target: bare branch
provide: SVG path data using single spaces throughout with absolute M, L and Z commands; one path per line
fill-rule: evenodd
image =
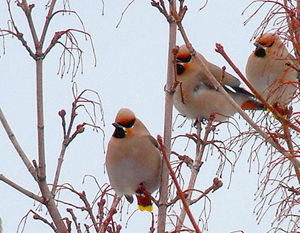
M 21 147 L 17 140 L 8 123 L 0 107 L 0 120 L 8 136 L 16 150 L 18 154 L 24 163 L 28 170 L 35 180 L 37 180 L 37 176 L 35 168 L 33 166 L 24 152 Z
M 168 161 L 170 158 L 171 149 L 172 127 L 172 122 L 173 100 L 173 96 L 171 90 L 174 85 L 175 69 L 175 54 L 173 53 L 173 49 L 176 44 L 176 25 L 173 21 L 169 21 L 169 34 L 168 57 L 167 76 L 166 80 L 165 89 L 165 95 L 164 130 L 164 139 L 163 139 L 165 154 Z M 157 226 L 157 233 L 165 233 L 166 219 L 167 204 L 168 194 L 168 187 L 169 173 L 167 163 L 163 161 L 162 165 L 161 178 L 161 182 L 159 191 L 160 195 L 159 204 L 158 214 L 159 216 Z M 172 1 L 172 4 L 170 1 L 170 6 L 175 7 L 177 1 Z
M 174 171 L 173 171 L 169 161 L 169 158 L 167 157 L 165 149 L 163 144 L 162 143 L 162 138 L 158 135 L 157 139 L 163 156 L 163 160 L 164 160 L 167 166 L 170 173 L 170 175 L 174 183 L 178 194 L 183 204 L 185 210 L 194 228 L 196 233 L 201 233 L 201 232 L 197 224 L 194 219 L 192 214 L 186 201 L 185 196 L 180 187 L 177 181 Z
M 44 199 L 41 197 L 31 192 L 20 186 L 4 176 L 3 174 L 0 174 L 0 180 L 1 180 L 10 186 L 14 188 L 20 192 L 33 199 L 41 203 L 44 203 Z
M 58 232 L 53 223 L 51 223 L 46 219 L 41 216 L 34 211 L 32 210 L 29 211 L 32 212 L 34 214 L 33 217 L 35 220 L 39 220 L 43 222 L 47 225 L 48 225 L 52 228 L 54 232 L 58 233 Z
M 22 9 L 26 16 L 26 17 L 30 30 L 35 47 L 36 46 L 39 44 L 38 38 L 35 27 L 33 21 L 31 13 L 35 5 L 33 4 L 28 5 L 26 0 L 22 0 L 22 1 L 17 3 L 18 6 Z M 36 55 L 38 55 L 37 53 Z
M 202 141 L 198 140 L 196 142 L 196 154 L 195 159 L 190 177 L 189 183 L 187 189 L 190 190 L 186 199 L 188 205 L 192 204 L 191 203 L 192 191 L 194 188 L 197 176 L 198 176 L 199 170 L 202 163 L 202 159 L 204 151 L 205 148 L 207 144 L 208 136 L 212 128 L 212 123 L 214 119 L 215 118 L 211 118 L 208 122 L 205 129 L 205 134 Z M 186 214 L 186 213 L 185 209 L 182 209 L 177 222 L 175 229 L 175 231 L 179 231 L 181 228 L 185 218 Z M 201 126 L 200 122 L 198 122 L 197 127 L 197 138 L 200 138 L 201 132 Z
M 119 203 L 121 199 L 121 198 L 116 195 L 115 194 L 113 201 L 113 202 L 110 209 L 108 214 L 106 218 L 101 225 L 99 231 L 99 233 L 103 233 L 105 232 L 108 225 L 112 219 L 113 216 L 116 212 L 116 208 Z
M 122 20 L 125 13 L 130 6 L 135 0 L 131 0 L 123 11 L 122 10 L 121 16 L 116 26 L 116 28 L 118 28 Z
M 220 93 L 221 92 L 228 98 L 236 109 L 249 124 L 260 134 L 263 138 L 284 155 L 293 163 L 293 165 L 299 168 L 300 168 L 300 161 L 299 161 L 285 150 L 276 140 L 272 140 L 274 139 L 268 135 L 246 114 L 245 113 L 226 92 L 224 89 L 224 94 L 223 91 L 223 90 L 220 89 Z M 281 119 L 283 124 L 286 124 L 292 128 L 300 132 L 300 130 L 297 126 L 296 128 L 288 121 L 284 118 L 279 118 Z M 237 72 L 237 73 L 241 74 L 235 66 L 231 68 L 235 69 Z M 222 53 L 225 53 L 224 49 Z M 228 56 L 225 58 L 229 59 Z
M 70 214 L 75 225 L 77 233 L 81 233 L 80 225 L 81 224 L 77 222 L 77 219 L 72 209 L 71 208 L 67 208 L 67 210 Z
M 43 48 L 43 46 L 45 39 L 46 35 L 50 22 L 50 21 L 53 16 L 52 14 L 56 3 L 56 0 L 51 0 L 51 1 L 48 5 L 49 9 L 48 10 L 48 14 L 47 14 L 43 29 L 41 35 L 40 40 L 39 40 L 41 48 Z

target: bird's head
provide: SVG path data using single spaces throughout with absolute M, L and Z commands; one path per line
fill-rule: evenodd
M 176 58 L 176 63 L 177 75 L 182 75 L 189 67 L 192 61 L 192 57 L 188 49 L 185 44 L 183 45 L 181 45 L 178 51 Z
M 126 137 L 126 135 L 130 134 L 133 127 L 135 126 L 136 120 L 135 114 L 129 109 L 125 108 L 121 108 L 123 109 L 120 109 L 115 119 L 115 121 L 112 125 L 116 128 L 115 129 L 113 136 L 117 138 L 122 138 Z
M 266 33 L 257 38 L 254 44 L 256 47 L 255 51 L 255 55 L 258 57 L 264 57 L 273 54 L 275 54 L 279 49 L 284 47 L 284 45 L 281 41 L 278 35 L 273 33 Z

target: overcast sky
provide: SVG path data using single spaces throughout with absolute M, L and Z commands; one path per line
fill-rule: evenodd
M 119 19 L 128 2 L 123 0 L 105 1 L 104 17 L 101 13 L 102 9 L 101 1 L 70 1 L 71 9 L 76 11 L 84 23 L 86 29 L 91 35 L 96 54 L 96 67 L 94 67 L 94 59 L 90 42 L 84 40 L 83 36 L 77 33 L 80 46 L 83 50 L 83 73 L 79 72 L 75 78 L 79 90 L 89 88 L 98 92 L 103 104 L 105 123 L 105 147 L 113 131 L 112 123 L 118 110 L 123 107 L 131 108 L 145 124 L 153 136 L 163 133 L 164 97 L 164 88 L 167 66 L 168 24 L 162 15 L 150 5 L 150 1 L 135 1 L 125 14 L 120 26 L 116 28 Z M 198 50 L 209 60 L 220 66 L 227 65 L 223 58 L 214 51 L 216 42 L 221 43 L 230 56 L 244 74 L 246 60 L 254 47 L 250 39 L 262 17 L 258 16 L 245 27 L 243 23 L 255 8 L 251 8 L 244 17 L 240 14 L 247 5 L 246 1 L 211 0 L 203 10 L 198 11 L 205 1 L 187 1 L 188 11 L 183 23 L 192 44 Z M 6 37 L 3 47 L 0 39 L 0 105 L 16 136 L 30 160 L 37 159 L 36 115 L 35 96 L 35 71 L 34 62 L 16 38 Z M 262 232 L 267 229 L 269 221 L 264 221 L 258 226 L 256 222 L 254 195 L 257 188 L 257 170 L 253 169 L 250 175 L 247 161 L 250 152 L 245 148 L 236 166 L 229 188 L 231 166 L 226 165 L 222 179 L 224 186 L 214 194 L 209 194 L 211 209 L 208 225 L 209 232 L 231 232 L 239 230 L 246 232 Z M 48 182 L 52 182 L 62 140 L 62 130 L 58 111 L 64 109 L 70 114 L 72 98 L 72 76 L 66 73 L 62 79 L 58 74 L 61 46 L 56 46 L 44 61 L 44 96 L 47 173 Z M 98 188 L 92 181 L 82 184 L 84 174 L 90 174 L 96 177 L 100 183 L 108 182 L 107 176 L 104 172 L 103 134 L 94 132 L 91 128 L 87 128 L 68 148 L 63 166 L 60 183 L 71 183 L 78 191 L 85 190 L 91 200 Z M 38 204 L 0 181 L 0 216 L 3 221 L 4 233 L 15 232 L 21 219 L 30 208 L 36 209 Z M 0 172 L 17 183 L 34 192 L 38 192 L 38 187 L 22 163 L 1 126 L 0 131 L 0 141 L 1 155 Z M 127 229 L 125 227 L 127 219 L 136 208 L 136 202 L 123 212 L 122 217 L 123 232 L 148 232 L 151 218 L 149 213 L 137 212 L 129 221 Z M 217 172 L 219 154 L 215 151 L 208 156 L 199 174 L 196 187 L 203 190 L 210 185 Z M 45 45 L 49 43 L 54 32 L 72 28 L 81 28 L 79 21 L 74 15 L 58 16 L 52 20 Z M 28 43 L 32 44 L 23 12 L 11 2 L 15 21 Z M 48 226 L 29 218 L 23 233 L 52 232 Z M 41 32 L 45 14 L 44 3 L 36 5 L 32 12 L 38 33 Z M 5 0 L 0 0 L 0 28 L 6 28 L 8 18 Z M 184 152 L 186 141 L 182 140 L 182 144 L 175 144 L 180 152 L 193 156 L 195 147 L 190 143 L 188 150 Z M 181 129 L 174 128 L 173 135 L 189 132 L 190 121 Z M 192 208 L 195 218 L 199 216 L 198 209 L 202 208 L 203 202 Z M 78 119 L 78 123 L 89 120 L 82 110 Z M 79 201 L 66 193 L 61 196 L 68 200 Z M 222 125 L 219 129 L 219 139 L 227 129 Z M 242 126 L 246 124 L 236 114 L 235 118 Z M 62 205 L 61 211 L 63 216 L 68 215 Z M 178 45 L 182 44 L 182 40 L 178 34 Z M 57 1 L 57 10 L 61 5 L 61 1 Z M 46 208 L 42 207 L 43 217 Z M 154 206 L 154 215 L 158 209 Z M 117 221 L 121 215 L 116 215 Z M 177 112 L 174 108 L 174 117 Z M 168 229 L 173 229 L 169 224 Z

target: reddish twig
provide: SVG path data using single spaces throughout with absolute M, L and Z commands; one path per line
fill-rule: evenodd
M 116 208 L 119 203 L 121 199 L 121 198 L 116 195 L 115 194 L 113 201 L 113 202 L 107 216 L 101 225 L 99 231 L 99 233 L 104 233 L 106 230 L 109 224 L 112 220 L 113 215 L 116 213 Z
M 213 179 L 213 184 L 202 193 L 199 197 L 195 199 L 190 201 L 190 205 L 191 205 L 197 202 L 205 196 L 210 192 L 212 191 L 213 192 L 220 188 L 223 184 L 221 180 L 220 181 L 217 177 Z
M 32 210 L 29 211 L 33 213 L 33 217 L 35 220 L 39 220 L 45 223 L 45 224 L 50 226 L 54 232 L 58 232 L 53 223 L 51 223 L 46 219 L 41 216 L 34 211 Z
M 298 160 L 289 153 L 279 144 L 277 140 L 275 140 L 264 132 L 263 130 L 254 123 L 252 119 L 251 119 L 246 115 L 244 118 L 262 137 L 274 147 L 281 153 L 287 157 L 292 163 L 295 166 L 299 168 L 300 168 L 300 161 Z M 285 118 L 282 122 L 282 124 L 285 124 L 299 132 L 300 132 L 300 129 L 292 124 L 288 121 Z M 221 54 L 227 58 L 226 60 L 230 61 L 231 64 L 233 64 L 229 58 L 225 53 L 224 49 L 221 50 L 220 44 L 219 46 L 219 50 Z M 236 72 L 238 71 L 240 73 L 236 67 L 234 66 L 231 68 L 236 69 L 237 69 Z
M 77 233 L 81 233 L 80 223 L 77 222 L 77 218 L 74 213 L 72 209 L 71 208 L 67 208 L 67 212 L 69 212 L 75 225 Z
M 188 186 L 188 195 L 186 199 L 188 205 L 192 204 L 190 203 L 192 195 L 192 191 L 194 188 L 196 180 L 197 177 L 202 163 L 202 159 L 205 147 L 206 147 L 209 134 L 212 128 L 212 124 L 214 117 L 212 117 L 208 122 L 205 129 L 205 132 L 203 140 L 196 140 L 196 151 L 195 160 L 193 164 L 193 168 L 191 174 Z M 175 229 L 178 231 L 180 230 L 184 221 L 186 214 L 186 213 L 185 209 L 182 209 L 177 222 Z M 197 124 L 197 134 L 195 137 L 196 139 L 200 139 L 201 131 L 201 125 L 199 121 Z
M 65 110 L 58 111 L 62 121 L 63 135 L 63 140 L 60 153 L 58 160 L 57 166 L 53 183 L 52 189 L 51 191 L 53 195 L 55 195 L 62 165 L 64 158 L 66 149 L 71 142 L 75 139 L 77 135 L 84 132 L 85 125 L 88 125 L 98 129 L 102 129 L 98 126 L 96 126 L 97 121 L 96 106 L 99 106 L 101 112 L 102 118 L 101 120 L 104 124 L 102 104 L 99 97 L 98 93 L 89 89 L 86 89 L 77 95 L 73 89 L 74 100 L 72 104 L 71 114 L 68 127 L 66 129 L 66 124 L 65 117 L 66 113 Z M 89 115 L 93 125 L 86 123 L 79 124 L 76 126 L 76 130 L 72 133 L 73 128 L 77 114 L 77 110 L 81 107 L 83 107 Z M 84 96 L 87 92 L 91 92 L 98 97 L 98 102 L 85 98 Z M 85 107 L 86 102 L 93 106 L 93 117 Z
M 178 183 L 174 172 L 171 166 L 168 158 L 165 152 L 165 148 L 163 144 L 161 136 L 158 135 L 157 138 L 163 157 L 165 163 L 169 171 L 171 177 L 174 183 L 178 194 L 183 204 L 183 206 L 194 228 L 196 232 L 197 233 L 201 233 L 201 232 L 196 222 L 195 221 L 193 216 L 185 199 L 184 193 L 182 191 Z
M 249 82 L 246 78 L 240 71 L 233 63 L 226 53 L 222 45 L 217 43 L 216 44 L 216 52 L 220 53 L 228 63 L 234 70 L 243 81 L 249 88 L 258 100 L 260 100 L 266 108 L 267 109 L 268 109 L 273 113 L 276 118 L 277 119 L 283 123 L 287 124 L 288 126 L 292 128 L 298 132 L 300 132 L 300 128 L 295 126 L 296 125 L 290 124 L 292 123 L 284 118 L 286 117 L 283 116 L 272 106 L 264 99 L 261 96 Z

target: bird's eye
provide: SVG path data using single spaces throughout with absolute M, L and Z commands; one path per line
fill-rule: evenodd
M 121 123 L 119 124 L 126 128 L 130 128 L 134 125 L 135 121 L 135 119 L 134 119 L 130 121 L 125 123 Z
M 176 64 L 177 75 L 181 75 L 184 71 L 184 66 L 180 64 Z
M 258 48 L 257 50 L 256 48 L 255 55 L 258 57 L 265 57 L 266 56 L 266 52 L 264 48 Z
M 180 57 L 177 57 L 176 59 L 181 62 L 186 63 L 190 62 L 190 61 L 192 57 L 190 54 L 189 56 L 184 58 Z

